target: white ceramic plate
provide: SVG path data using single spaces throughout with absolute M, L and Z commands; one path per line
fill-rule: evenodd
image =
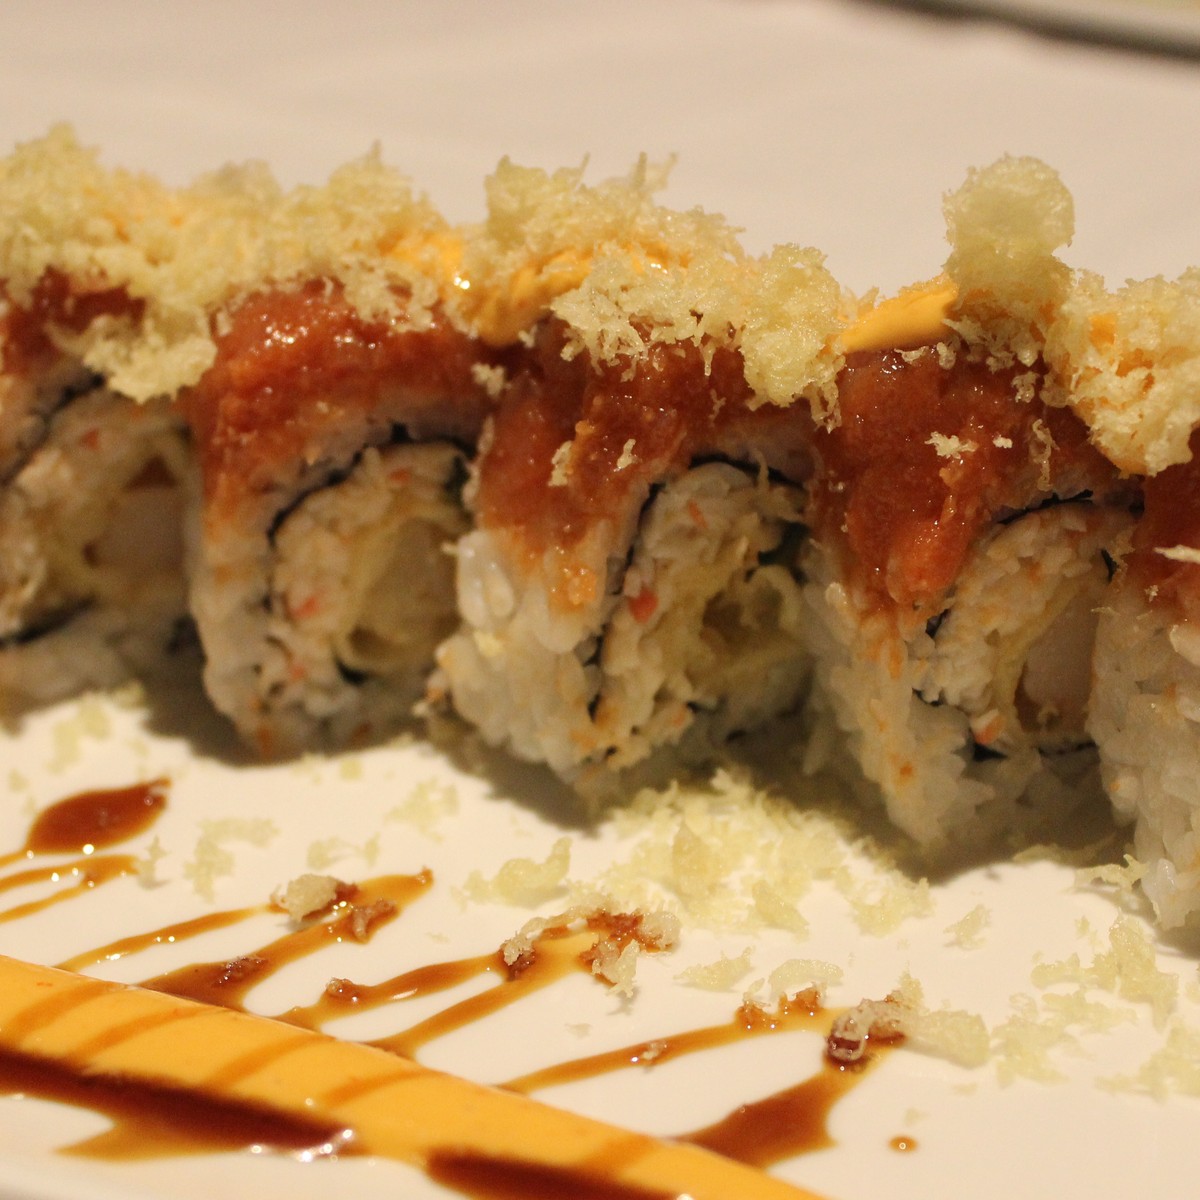
M 261 903 L 275 886 L 308 869 L 311 848 L 340 842 L 329 871 L 348 879 L 433 869 L 431 891 L 364 946 L 332 947 L 266 981 L 249 997 L 252 1008 L 267 1014 L 313 1000 L 331 975 L 368 983 L 419 965 L 492 951 L 530 915 L 523 909 L 461 898 L 473 870 L 491 877 L 509 854 L 544 861 L 558 837 L 572 838 L 571 879 L 596 879 L 608 864 L 629 858 L 640 839 L 607 822 L 582 825 L 561 808 L 556 790 L 538 771 L 458 771 L 439 753 L 419 744 L 271 768 L 245 764 L 203 712 L 154 696 L 137 710 L 92 700 L 43 715 L 23 728 L 0 832 L 4 847 L 20 845 L 34 808 L 81 790 L 165 776 L 172 780 L 169 808 L 151 832 L 118 849 L 142 852 L 155 835 L 164 852 L 155 889 L 126 878 L 40 914 L 0 926 L 0 950 L 47 964 L 113 939 L 213 911 Z M 421 1061 L 482 1081 L 498 1081 L 549 1064 L 730 1019 L 745 989 L 788 958 L 814 959 L 845 972 L 828 990 L 833 1005 L 886 994 L 907 971 L 921 982 L 931 1007 L 951 1006 L 981 1015 L 1000 1046 L 1005 1022 L 1021 1022 L 1032 1004 L 1043 1027 L 1056 1021 L 1055 998 L 1074 994 L 1075 984 L 1034 985 L 1034 960 L 1062 961 L 1077 953 L 1086 968 L 1107 951 L 1119 909 L 1108 896 L 1078 887 L 1070 867 L 1042 862 L 986 864 L 931 886 L 926 903 L 907 891 L 921 912 L 881 934 L 863 933 L 842 890 L 818 883 L 802 907 L 811 927 L 804 939 L 777 931 L 714 934 L 688 921 L 678 951 L 642 962 L 630 1005 L 581 974 L 424 1049 Z M 1054 1196 L 1085 1181 L 1168 1195 L 1188 1160 L 1195 1100 L 1108 1093 L 1101 1082 L 1132 1073 L 1167 1041 L 1149 1006 L 1097 987 L 1086 997 L 1114 1026 L 1098 1033 L 1074 1019 L 1038 1062 L 1060 1080 L 1000 1082 L 1011 1053 L 974 1070 L 908 1050 L 894 1053 L 834 1108 L 829 1127 L 836 1146 L 779 1165 L 777 1172 L 824 1195 L 859 1200 L 944 1194 L 950 1180 L 976 1196 Z M 217 1188 L 278 1198 L 326 1195 L 331 1185 L 361 1197 L 436 1194 L 433 1186 L 393 1162 L 348 1160 L 304 1166 L 286 1159 L 228 1155 L 117 1164 L 56 1155 L 54 1150 L 104 1128 L 102 1117 L 31 1101 L 0 1101 L 0 1184 L 12 1194 L 81 1198 L 107 1187 L 117 1194 L 172 1198 L 210 1195 Z M 802 1081 L 820 1069 L 820 1038 L 796 1032 L 544 1092 L 541 1099 L 647 1132 L 668 1135 L 704 1126 L 737 1106 Z M 287 931 L 282 916 L 264 916 L 188 942 L 146 951 L 94 968 L 104 976 L 133 982 L 176 965 L 243 954 Z M 213 903 L 199 896 L 188 879 L 202 820 L 270 821 L 277 831 L 264 846 L 230 837 L 233 873 L 217 879 Z M 334 1027 L 343 1037 L 370 1038 L 398 1031 L 474 989 L 392 1006 Z M 730 989 L 703 991 L 676 979 L 685 968 L 747 951 L 747 969 Z M 849 870 L 875 891 L 889 885 L 874 859 L 840 843 Z M 1196 971 L 1192 958 L 1163 949 L 1162 966 L 1185 986 Z M 959 939 L 951 927 L 982 905 L 988 916 L 976 939 Z M 435 799 L 433 820 L 414 821 L 416 796 Z M 7 894 L 4 907 L 54 891 L 47 886 Z M 1175 1012 L 1196 1021 L 1193 999 L 1181 993 Z M 916 1141 L 916 1150 L 901 1154 L 890 1145 L 898 1136 Z M 820 792 L 808 791 L 799 803 L 820 804 Z
M 1070 257 L 1114 277 L 1178 272 L 1200 258 L 1200 158 L 1200 77 L 1182 63 L 1046 44 L 1009 30 L 963 27 L 873 8 L 777 3 L 572 6 L 366 3 L 179 6 L 128 2 L 93 7 L 13 0 L 1 11 L 0 136 L 7 145 L 69 118 L 109 159 L 181 180 L 229 159 L 267 158 L 287 182 L 316 178 L 376 141 L 456 219 L 480 214 L 482 178 L 502 154 L 549 167 L 591 158 L 593 176 L 622 171 L 639 151 L 680 155 L 668 199 L 726 211 L 756 248 L 784 239 L 821 245 L 848 286 L 893 288 L 937 272 L 943 256 L 939 195 L 999 153 L 1037 153 L 1060 168 L 1078 196 L 1079 232 Z M 0 951 L 48 963 L 123 933 L 252 902 L 306 868 L 311 845 L 337 836 L 349 847 L 330 869 L 346 877 L 433 868 L 432 892 L 365 947 L 291 968 L 251 995 L 252 1008 L 272 1013 L 310 995 L 333 973 L 378 979 L 404 966 L 493 949 L 530 914 L 498 904 L 464 904 L 457 894 L 474 870 L 490 876 L 512 854 L 542 859 L 564 831 L 573 837 L 571 878 L 590 879 L 634 848 L 613 824 L 584 825 L 545 775 L 502 767 L 466 773 L 428 746 L 386 747 L 347 759 L 268 768 L 238 760 L 221 728 L 196 709 L 157 701 L 141 712 L 109 706 L 81 737 L 76 705 L 32 720 L 4 743 L 0 848 L 20 844 L 33 810 L 76 791 L 169 775 L 172 805 L 158 826 L 163 886 L 147 892 L 130 879 L 26 920 L 0 925 Z M 425 1061 L 482 1080 L 728 1018 L 748 985 L 788 958 L 820 959 L 841 969 L 830 1004 L 884 994 L 910 971 L 931 1003 L 972 1011 L 997 1031 L 1030 1000 L 1045 1019 L 1070 985 L 1035 986 L 1033 959 L 1094 961 L 1121 911 L 1110 895 L 1077 887 L 1071 867 L 1039 862 L 980 864 L 930 886 L 928 912 L 881 937 L 862 933 L 843 894 L 817 886 L 805 908 L 810 934 L 711 932 L 691 922 L 676 954 L 643 963 L 636 1000 L 627 1006 L 582 976 L 428 1049 Z M 1075 1042 L 1047 1052 L 1061 1082 L 1002 1081 L 996 1064 L 973 1070 L 906 1051 L 895 1054 L 833 1111 L 834 1147 L 779 1166 L 779 1174 L 842 1200 L 941 1195 L 1184 1194 L 1198 1102 L 1109 1091 L 1100 1082 L 1131 1073 L 1165 1045 L 1174 1021 L 1195 1021 L 1195 953 L 1162 944 L 1160 965 L 1180 980 L 1176 1012 L 1158 1026 L 1147 1003 L 1094 988 L 1086 995 L 1117 1022 L 1103 1034 L 1068 1026 Z M 393 1163 L 349 1160 L 313 1165 L 239 1155 L 115 1165 L 64 1157 L 54 1149 L 98 1127 L 96 1117 L 28 1101 L 0 1104 L 0 1194 L 11 1196 L 318 1197 L 334 1188 L 360 1197 L 433 1194 L 426 1181 Z M 820 1056 L 815 1037 L 761 1041 L 545 1093 L 545 1100 L 664 1135 L 695 1127 L 812 1073 Z M 231 842 L 235 866 L 208 903 L 186 877 L 202 819 L 268 817 L 280 830 L 267 846 Z M 113 978 L 138 979 L 176 963 L 243 952 L 280 931 L 276 917 L 103 967 Z M 677 982 L 683 968 L 749 948 L 751 969 L 731 990 L 710 993 Z M 454 787 L 458 807 L 426 831 L 388 813 L 423 785 Z M 982 904 L 990 915 L 977 949 L 960 946 L 948 928 Z M 369 1037 L 408 1022 L 390 1012 L 346 1035 Z M 872 861 L 852 854 L 859 878 L 873 877 Z M 900 1134 L 917 1141 L 911 1154 L 890 1148 Z M 379 834 L 376 859 L 353 852 Z

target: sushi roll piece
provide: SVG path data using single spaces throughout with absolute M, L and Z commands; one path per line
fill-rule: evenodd
M 262 166 L 231 167 L 179 190 L 103 166 L 63 128 L 0 161 L 0 713 L 169 666 L 183 626 L 196 623 L 208 695 L 252 747 L 269 756 L 380 739 L 422 707 L 449 705 L 490 743 L 550 769 L 585 793 L 604 792 L 676 761 L 705 759 L 730 738 L 808 704 L 810 770 L 848 759 L 895 824 L 930 852 L 1009 830 L 1045 801 L 1096 794 L 1096 767 L 1118 813 L 1132 822 L 1147 894 L 1165 927 L 1186 923 L 1200 903 L 1200 632 L 1200 271 L 1111 290 L 1056 255 L 1073 231 L 1070 195 L 1046 166 L 1012 158 L 975 173 L 946 203 L 951 251 L 943 276 L 881 303 L 857 300 L 834 283 L 817 252 L 789 246 L 751 257 L 721 218 L 659 205 L 662 173 L 641 162 L 628 179 L 587 187 L 580 174 L 499 166 L 481 227 L 452 228 L 375 154 L 340 169 L 325 185 L 283 191 Z
M 397 730 L 422 694 L 436 646 L 456 625 L 450 545 L 467 529 L 460 491 L 489 400 L 490 363 L 486 352 L 445 302 L 456 277 L 457 237 L 401 177 L 372 157 L 342 169 L 325 185 L 283 193 L 260 175 L 236 174 L 208 185 L 225 203 L 228 239 L 240 256 L 224 293 L 212 306 L 213 362 L 178 401 L 191 429 L 201 485 L 188 527 L 189 601 L 205 654 L 205 687 L 212 701 L 256 750 L 271 757 L 374 741 Z
M 846 332 L 836 416 L 815 435 L 805 602 L 816 658 L 815 712 L 841 735 L 892 821 L 930 853 L 987 839 L 1020 825 L 1029 806 L 1089 793 L 1094 755 L 1087 723 L 1096 614 L 1107 602 L 1113 566 L 1127 544 L 1135 496 L 1112 463 L 1091 444 L 1084 420 L 1063 405 L 1063 389 L 1045 351 L 1050 326 L 1070 287 L 1070 274 L 1053 252 L 1071 236 L 1070 197 L 1049 168 L 1031 160 L 1006 159 L 974 175 L 946 204 L 953 251 L 944 278 L 900 299 L 901 308 L 942 305 L 940 330 L 898 345 L 883 311 L 883 340 L 868 319 Z M 810 767 L 825 766 L 815 749 L 831 741 L 816 737 Z
M 745 255 L 724 222 L 702 213 L 673 213 L 654 202 L 655 176 L 643 163 L 630 178 L 590 187 L 570 170 L 550 175 L 505 163 L 489 184 L 489 218 L 464 258 L 480 334 L 499 346 L 525 347 L 507 373 L 467 488 L 475 527 L 455 548 L 461 629 L 440 647 L 431 698 L 447 700 L 493 744 L 548 767 L 583 791 L 604 791 L 631 769 L 648 770 L 676 755 L 705 757 L 722 741 L 802 702 L 808 677 L 798 567 L 812 431 L 838 368 L 830 345 L 845 298 L 815 253 L 786 247 L 761 260 Z
M 1089 729 L 1099 748 L 1104 783 L 1118 816 L 1133 823 L 1133 848 L 1144 891 L 1164 928 L 1193 923 L 1200 908 L 1200 797 L 1195 786 L 1200 767 L 1200 459 L 1200 271 L 1191 270 L 1177 280 L 1153 279 L 1110 291 L 1095 276 L 1083 275 L 1070 296 L 1051 348 L 1076 411 L 1089 423 L 1096 441 L 1110 459 L 1141 486 L 1142 506 L 1127 551 L 1099 617 Z
M 0 165 L 0 585 L 0 712 L 10 715 L 91 687 L 106 687 L 135 674 L 166 668 L 186 612 L 182 568 L 181 515 L 189 455 L 183 423 L 149 385 L 150 364 L 137 348 L 165 315 L 145 298 L 156 290 L 162 230 L 170 226 L 171 198 L 157 183 L 103 168 L 64 128 L 19 149 Z

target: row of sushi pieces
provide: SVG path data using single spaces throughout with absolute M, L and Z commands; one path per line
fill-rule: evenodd
M 1058 257 L 1073 231 L 1072 199 L 1050 168 L 1011 157 L 976 172 L 945 202 L 950 252 L 942 274 L 888 299 L 854 297 L 832 279 L 818 252 L 787 246 L 750 256 L 722 218 L 657 203 L 661 172 L 643 162 L 625 179 L 589 186 L 576 169 L 549 173 L 504 162 L 487 182 L 485 219 L 453 227 L 375 155 L 345 166 L 321 186 L 282 190 L 262 166 L 232 167 L 180 189 L 105 166 L 61 127 L 0 163 L 0 702 L 9 714 L 166 665 L 185 628 L 199 633 L 207 695 L 255 750 L 269 756 L 379 741 L 422 712 L 450 710 L 518 758 L 543 764 L 583 792 L 612 786 L 665 759 L 702 759 L 729 738 L 804 708 L 811 769 L 846 758 L 912 842 L 933 852 L 994 836 L 1042 802 L 1099 780 L 1117 812 L 1133 824 L 1145 891 L 1165 927 L 1200 909 L 1200 472 L 1192 453 L 1200 415 L 1200 272 L 1109 288 Z

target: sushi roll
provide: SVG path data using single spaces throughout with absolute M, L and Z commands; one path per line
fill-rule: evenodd
M 585 794 L 601 794 L 714 753 L 731 738 L 802 708 L 813 736 L 798 751 L 811 771 L 844 767 L 916 844 L 932 853 L 1008 832 L 1046 804 L 1107 793 L 1133 829 L 1146 893 L 1166 927 L 1200 910 L 1200 809 L 1190 785 L 1200 761 L 1200 270 L 1112 290 L 1057 257 L 1072 231 L 1072 201 L 1055 174 L 1036 160 L 1006 159 L 973 174 L 945 204 L 951 250 L 943 275 L 882 302 L 857 299 L 835 284 L 817 251 L 788 246 L 752 257 L 720 217 L 667 209 L 654 198 L 665 176 L 642 161 L 628 178 L 589 187 L 578 170 L 548 173 L 504 162 L 487 183 L 488 215 L 478 227 L 452 227 L 375 153 L 336 172 L 325 185 L 285 190 L 258 164 L 226 169 L 179 190 L 103 166 L 63 128 L 0 161 L 0 713 L 170 666 L 183 630 L 195 623 L 208 696 L 253 748 L 270 756 L 379 740 L 421 710 L 451 708 L 489 743 L 547 767 Z
M 1045 352 L 1050 326 L 1070 287 L 1069 272 L 1053 253 L 1071 234 L 1070 198 L 1055 175 L 1039 162 L 1008 159 L 974 175 L 946 204 L 953 250 L 944 277 L 905 300 L 943 306 L 940 331 L 898 346 L 874 339 L 870 320 L 845 334 L 846 364 L 838 380 L 838 415 L 816 433 L 805 600 L 816 660 L 815 713 L 836 728 L 894 823 L 928 851 L 982 842 L 1019 824 L 1030 803 L 1089 794 L 1094 753 L 1087 723 L 1096 614 L 1108 602 L 1110 577 L 1128 539 L 1136 497 L 1113 464 L 1092 445 L 1084 421 L 1063 404 L 1063 390 Z
M 463 627 L 440 647 L 431 698 L 449 702 L 493 744 L 548 767 L 583 791 L 603 790 L 627 773 L 680 755 L 703 758 L 725 739 L 801 703 L 808 679 L 798 566 L 814 414 L 825 404 L 837 367 L 830 345 L 845 298 L 815 253 L 787 247 L 762 260 L 746 255 L 721 220 L 698 213 L 673 213 L 654 202 L 655 177 L 643 163 L 631 178 L 589 187 L 572 171 L 550 175 L 505 164 L 489 183 L 489 220 L 464 257 L 480 334 L 498 346 L 521 347 L 496 401 L 467 490 L 474 526 L 456 547 L 458 603 Z
M 1075 410 L 1090 424 L 1097 446 L 1141 488 L 1140 512 L 1118 572 L 1099 617 L 1089 729 L 1099 748 L 1104 784 L 1117 814 L 1133 824 L 1133 848 L 1144 891 L 1164 928 L 1182 926 L 1200 912 L 1200 800 L 1194 783 L 1200 770 L 1200 462 L 1200 272 L 1193 269 L 1177 280 L 1157 279 L 1132 283 L 1110 293 L 1095 276 L 1082 275 L 1069 298 L 1051 348 Z
M 455 286 L 458 238 L 403 179 L 372 157 L 342 169 L 325 185 L 283 193 L 260 175 L 236 174 L 207 184 L 225 206 L 225 239 L 238 257 L 223 294 L 211 307 L 213 362 L 178 400 L 190 426 L 200 481 L 188 526 L 189 603 L 203 645 L 207 695 L 256 750 L 271 757 L 374 741 L 397 730 L 422 694 L 435 647 L 456 625 L 450 546 L 467 528 L 460 492 L 489 401 L 489 354 L 447 307 L 447 292 Z
M 183 423 L 161 396 L 150 395 L 148 361 L 137 347 L 155 341 L 153 329 L 164 314 L 145 298 L 156 290 L 160 232 L 170 225 L 170 195 L 152 181 L 105 169 L 63 129 L 19 149 L 0 165 L 0 583 L 0 712 L 12 713 L 168 665 L 185 613 L 180 516 L 190 459 Z

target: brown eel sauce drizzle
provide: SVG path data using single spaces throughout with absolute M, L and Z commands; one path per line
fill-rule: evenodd
M 71 796 L 47 808 L 35 820 L 25 841 L 24 852 L 29 855 L 61 852 L 90 854 L 95 849 L 107 847 L 146 831 L 166 808 L 168 786 L 166 779 L 157 780 L 114 789 L 89 791 Z
M 216 1087 L 187 1089 L 136 1082 L 0 1050 L 0 1094 L 35 1096 L 99 1112 L 113 1122 L 110 1129 L 65 1148 L 64 1153 L 116 1160 L 258 1147 L 309 1158 L 356 1153 L 353 1132 L 228 1099 Z M 371 985 L 332 979 L 319 996 L 280 1015 L 279 1020 L 312 1029 L 345 1015 L 443 991 L 485 974 L 496 977 L 495 985 L 373 1044 L 411 1058 L 428 1042 L 486 1017 L 578 970 L 590 972 L 591 951 L 599 937 L 632 937 L 629 918 L 599 914 L 583 922 L 546 929 L 532 951 L 511 964 L 496 952 L 423 965 Z M 229 961 L 194 963 L 146 980 L 143 987 L 243 1011 L 249 989 L 283 967 L 339 941 L 366 941 L 430 888 L 433 875 L 387 875 L 340 888 L 332 904 L 298 928 Z M 0 913 L 2 921 L 85 892 L 98 881 L 134 870 L 130 856 L 95 857 L 92 852 L 146 831 L 166 807 L 167 782 L 157 780 L 132 787 L 82 793 L 50 806 L 36 819 L 21 849 L 0 856 L 0 867 L 45 854 L 71 852 L 86 856 L 64 867 L 27 869 L 0 878 L 0 890 L 76 873 L 78 881 L 48 898 Z M 846 1067 L 827 1058 L 815 1074 L 792 1087 L 742 1106 L 706 1128 L 678 1135 L 680 1139 L 759 1168 L 832 1144 L 826 1122 L 832 1106 L 858 1083 L 889 1047 L 884 1043 L 863 1062 Z M 743 1004 L 730 1022 L 686 1031 L 545 1067 L 499 1085 L 522 1094 L 631 1067 L 645 1067 L 745 1039 L 800 1029 L 826 1035 L 836 1014 L 823 1010 L 813 992 L 782 1000 L 774 1011 Z M 666 1194 L 620 1184 L 610 1162 L 567 1169 L 446 1149 L 424 1164 L 429 1178 L 480 1200 L 531 1200 L 568 1195 L 582 1200 L 667 1200 Z M 165 943 L 174 943 L 269 912 L 266 904 L 214 913 L 124 937 L 75 955 L 59 965 L 76 970 Z M 135 1031 L 117 1026 L 78 1050 L 80 1062 Z M 35 1025 L 52 1016 L 39 1005 L 28 1020 Z M 237 1069 L 249 1073 L 264 1064 L 240 1060 Z
M 479 1200 L 576 1200 L 679 1200 L 676 1194 L 617 1183 L 600 1168 L 594 1171 L 567 1169 L 473 1154 L 448 1152 L 432 1156 L 426 1167 L 427 1174 L 437 1182 Z
M 155 1086 L 104 1075 L 90 1076 L 72 1067 L 5 1051 L 0 1054 L 0 1094 L 33 1096 L 98 1112 L 113 1122 L 110 1129 L 59 1150 L 66 1154 L 111 1160 L 125 1160 L 238 1150 L 259 1147 L 309 1158 L 354 1153 L 353 1141 L 345 1131 L 271 1110 L 188 1089 Z
M 93 852 L 133 837 L 149 828 L 166 807 L 167 782 L 160 779 L 121 788 L 89 791 L 73 795 L 47 808 L 36 818 L 22 847 L 0 856 L 0 868 L 41 854 L 74 853 L 84 856 L 68 863 L 13 872 L 0 879 L 0 892 L 43 882 L 69 881 L 66 887 L 45 897 L 0 911 L 0 922 L 23 918 L 137 870 L 136 858 L 128 855 L 97 855 Z

